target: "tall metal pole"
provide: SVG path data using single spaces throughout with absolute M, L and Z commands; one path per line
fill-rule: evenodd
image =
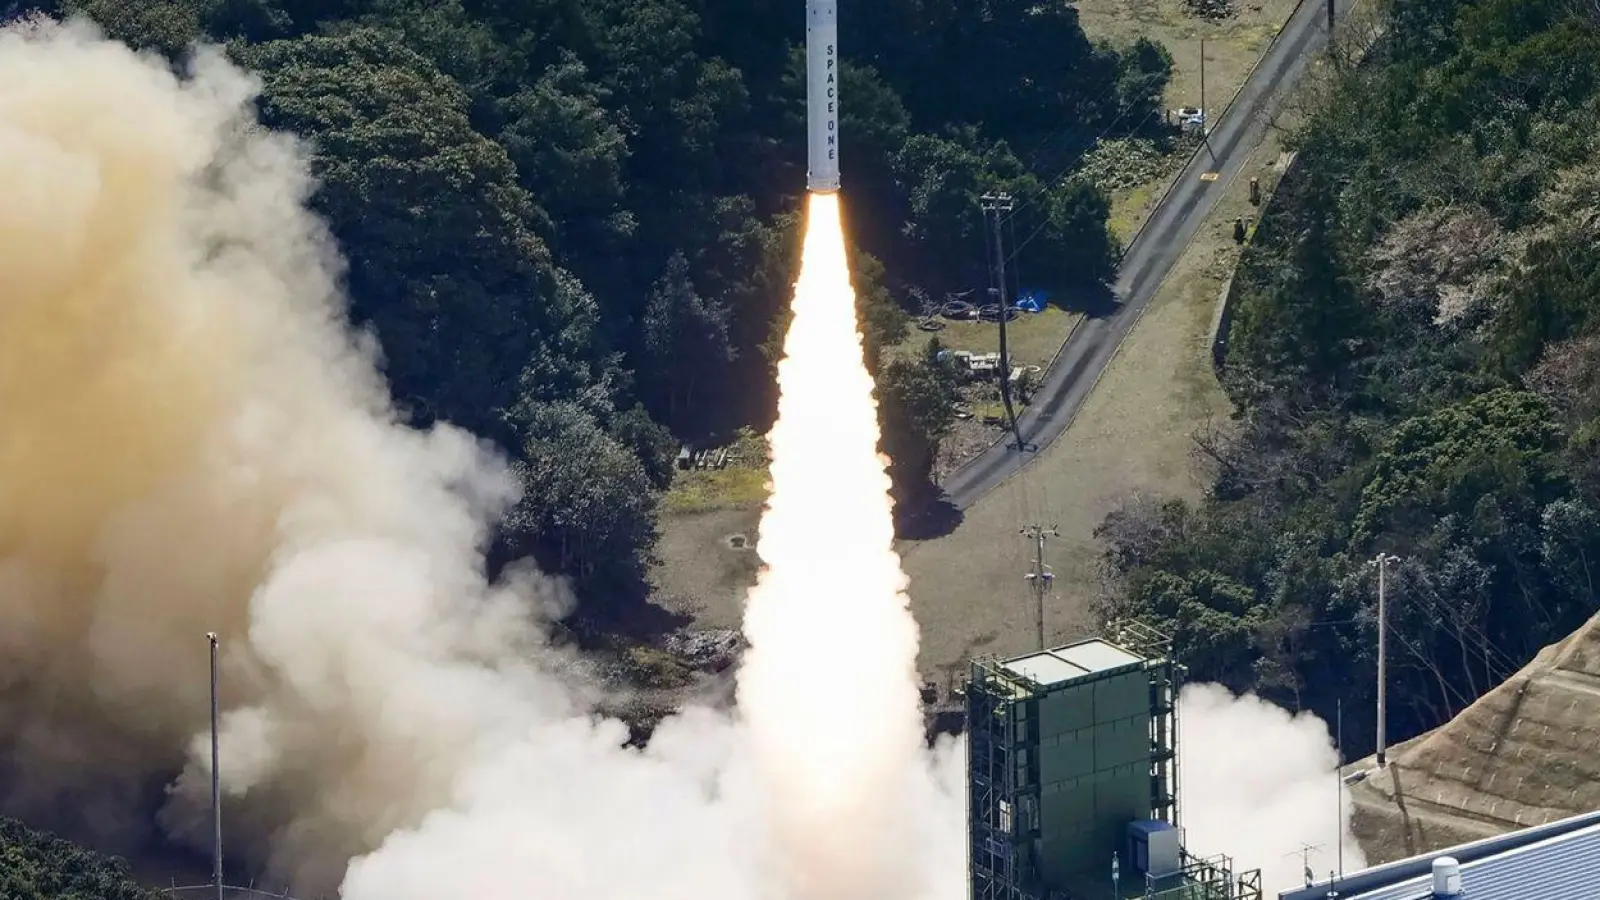
M 1398 557 L 1386 554 L 1380 554 L 1373 560 L 1378 570 L 1378 596 L 1377 625 L 1378 629 L 1376 755 L 1376 761 L 1379 768 L 1386 767 L 1386 637 L 1387 625 L 1386 602 L 1386 569 L 1389 564 L 1398 561 Z
M 213 828 L 213 879 L 216 900 L 223 900 L 222 849 L 222 830 L 220 788 L 218 710 L 218 636 L 215 632 L 207 633 L 210 655 L 210 669 L 211 785 Z
M 1200 125 L 1202 138 L 1209 134 L 1209 112 L 1206 106 L 1205 93 L 1206 95 L 1205 66 L 1206 57 L 1205 50 L 1205 39 L 1200 37 L 1199 77 L 1201 121 Z
M 1009 214 L 1014 208 L 1014 198 L 1006 192 L 985 193 L 980 199 L 984 211 L 992 217 L 994 245 L 994 261 L 992 272 L 995 286 L 991 291 L 998 306 L 999 364 L 1000 389 L 1009 424 L 1017 441 L 1017 450 L 1023 450 L 1023 444 L 1010 391 L 1010 372 L 1007 334 L 1008 300 L 1006 293 L 1005 255 L 1003 241 L 1002 214 Z
M 1344 760 L 1342 750 L 1342 697 L 1336 701 L 1336 753 L 1337 761 L 1336 768 L 1337 814 L 1336 826 L 1338 831 L 1337 852 L 1337 865 L 1340 878 L 1343 873 L 1343 839 L 1344 833 L 1343 808 L 1342 803 L 1343 793 L 1342 767 Z
M 1034 590 L 1037 648 L 1042 652 L 1046 646 L 1045 621 L 1045 598 L 1053 581 L 1053 572 L 1044 561 L 1044 550 L 1046 538 L 1059 535 L 1058 530 L 1053 526 L 1047 529 L 1037 525 L 1031 525 L 1021 530 L 1022 534 L 1033 540 L 1035 544 L 1034 570 L 1025 576 Z

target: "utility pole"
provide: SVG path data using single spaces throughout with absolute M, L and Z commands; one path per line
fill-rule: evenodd
M 1386 571 L 1389 565 L 1400 560 L 1397 556 L 1381 553 L 1372 561 L 1378 570 L 1378 595 L 1377 624 L 1378 629 L 1376 755 L 1376 762 L 1380 769 L 1386 767 L 1386 633 L 1387 629 L 1386 602 Z
M 1335 0 L 1327 0 L 1326 8 L 1328 29 L 1331 37 L 1333 32 L 1335 23 Z
M 1343 792 L 1342 767 L 1343 763 L 1342 742 L 1342 697 L 1336 701 L 1336 773 L 1337 808 L 1336 825 L 1338 837 L 1337 846 L 1337 868 L 1341 878 L 1343 873 L 1343 840 L 1344 832 L 1343 809 Z
M 1200 41 L 1199 70 L 1200 104 L 1201 117 L 1200 126 L 1202 138 L 1206 137 L 1209 133 L 1209 112 L 1206 106 L 1206 92 L 1205 69 L 1206 56 L 1205 47 L 1205 38 L 1201 36 Z
M 1038 650 L 1043 651 L 1046 645 L 1046 638 L 1044 617 L 1045 599 L 1053 583 L 1053 571 L 1044 561 L 1045 541 L 1050 537 L 1059 537 L 1059 533 L 1055 525 L 1047 529 L 1037 525 L 1032 525 L 1020 530 L 1023 535 L 1035 542 L 1034 570 L 1025 576 L 1033 588 L 1035 595 L 1036 629 Z
M 1024 447 L 1011 395 L 1011 381 L 1007 338 L 1008 300 L 1006 293 L 1005 259 L 1003 241 L 1003 216 L 1009 215 L 1014 208 L 1014 198 L 1006 192 L 989 192 L 979 198 L 983 208 L 993 227 L 994 259 L 991 268 L 992 286 L 990 293 L 998 306 L 999 364 L 1000 390 L 1009 425 L 1016 440 L 1016 447 L 1020 452 Z
M 211 780 L 213 831 L 213 880 L 215 891 L 215 900 L 223 900 L 222 838 L 219 757 L 218 703 L 218 636 L 216 632 L 207 633 L 210 657 L 210 674 Z

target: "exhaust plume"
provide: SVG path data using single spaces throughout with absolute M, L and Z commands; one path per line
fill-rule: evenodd
M 751 645 L 739 674 L 739 705 L 765 795 L 781 874 L 793 900 L 841 900 L 904 896 L 916 877 L 917 850 L 907 816 L 908 802 L 926 773 L 922 763 L 923 730 L 916 676 L 917 628 L 908 608 L 907 583 L 894 550 L 890 482 L 878 449 L 879 431 L 872 380 L 864 365 L 837 194 L 811 194 L 800 273 L 778 373 L 778 417 L 770 433 L 772 493 L 760 524 L 758 551 L 766 566 L 749 596 L 744 628 Z
M 1295 715 L 1252 694 L 1237 695 L 1218 684 L 1190 684 L 1181 691 L 1177 708 L 1181 731 L 1179 750 L 1182 818 L 1190 851 L 1198 855 L 1229 854 L 1241 869 L 1260 868 L 1264 897 L 1304 886 L 1302 849 L 1310 845 L 1309 864 L 1319 881 L 1338 868 L 1341 835 L 1345 872 L 1365 867 L 1365 857 L 1351 832 L 1352 802 L 1348 789 L 1335 776 L 1338 759 L 1327 724 L 1310 712 Z
M 564 584 L 527 568 L 488 584 L 481 555 L 492 524 L 517 494 L 503 461 L 457 428 L 409 429 L 398 422 L 367 341 L 347 327 L 338 253 L 306 203 L 314 186 L 297 142 L 261 129 L 252 115 L 256 81 L 204 47 L 181 76 L 80 24 L 32 20 L 0 29 L 0 351 L 0 810 L 128 853 L 155 800 L 166 832 L 204 849 L 209 841 L 206 631 L 223 637 L 222 770 L 230 859 L 308 895 L 341 888 L 345 900 L 691 900 L 955 900 L 965 894 L 962 755 L 954 741 L 923 752 L 914 667 L 918 639 L 892 543 L 889 499 L 845 256 L 837 196 L 814 197 L 772 439 L 773 489 L 757 547 L 767 567 L 750 598 L 746 627 L 752 648 L 738 674 L 738 713 L 693 707 L 661 723 L 647 749 L 626 749 L 627 728 L 594 712 L 597 690 L 545 636 L 547 623 L 573 604 Z M 1333 758 L 1322 723 L 1205 686 L 1183 693 L 1184 809 L 1194 847 L 1266 867 L 1269 887 L 1298 884 L 1298 842 L 1321 843 L 1320 875 L 1335 841 Z M 1347 838 L 1346 869 L 1360 858 Z
M 398 423 L 368 342 L 348 329 L 333 242 L 306 205 L 313 188 L 302 148 L 254 121 L 255 80 L 204 47 L 181 76 L 84 25 L 37 20 L 0 27 L 0 270 L 0 756 L 4 811 L 126 851 L 117 840 L 144 833 L 153 796 L 168 834 L 208 847 L 207 630 L 222 635 L 222 775 L 230 859 L 308 895 L 338 888 L 347 900 L 714 898 L 776 900 L 863 896 L 941 900 L 963 894 L 960 754 L 922 752 L 913 672 L 916 638 L 890 542 L 888 503 L 835 205 L 817 210 L 784 373 L 783 419 L 774 435 L 774 499 L 760 541 L 769 568 L 750 604 L 751 657 L 739 678 L 740 714 L 693 707 L 661 724 L 647 749 L 627 749 L 625 726 L 595 713 L 596 690 L 545 637 L 547 622 L 573 603 L 563 583 L 527 569 L 487 584 L 482 555 L 492 524 L 517 494 L 504 463 L 469 435 L 445 425 L 421 432 Z

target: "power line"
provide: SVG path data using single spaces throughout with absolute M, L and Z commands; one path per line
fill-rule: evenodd
M 1012 252 L 1013 257 L 1021 253 L 1022 249 L 1024 248 L 1040 235 L 1050 222 L 1049 218 L 1045 217 L 1041 221 L 1029 235 L 1020 243 L 1014 246 Z M 1136 130 L 1151 118 L 1156 113 L 1153 109 L 1140 124 L 1133 129 Z M 1109 125 L 1106 131 L 1102 132 L 1100 136 L 1096 138 L 1096 144 L 1110 129 Z M 1081 160 L 1089 150 L 1087 149 L 1078 155 L 1077 160 Z M 1049 187 L 1041 188 L 1039 195 L 1040 197 Z M 1092 143 L 1089 149 L 1092 149 L 1093 145 Z
M 1031 173 L 1040 179 L 1040 187 L 1022 200 L 1016 211 L 1018 213 L 1029 208 L 1047 193 L 1053 183 L 1085 158 L 1132 110 L 1138 101 L 1137 97 L 1124 103 L 1119 109 L 1117 115 L 1075 154 L 1055 168 L 1054 173 L 1044 177 L 1036 170 L 1037 148 L 1030 156 L 1035 157 L 1026 163 Z M 1155 114 L 1156 110 L 1152 109 L 1133 129 L 1141 127 Z M 1159 73 L 1152 73 L 1152 77 Z
M 1078 108 L 1063 117 L 1058 125 L 1037 142 L 1034 146 L 1023 158 L 1031 167 L 1045 146 L 1056 138 L 1065 134 L 1074 123 L 1079 123 Z M 1143 88 L 1164 77 L 1170 77 L 1170 72 L 1147 72 L 1134 83 L 1137 88 Z M 1117 92 L 1117 86 L 1114 82 L 1111 88 L 1100 95 L 1095 105 L 1097 108 L 1105 101 Z M 1130 110 L 1137 99 L 1120 106 L 1119 115 L 1113 120 L 1112 125 Z

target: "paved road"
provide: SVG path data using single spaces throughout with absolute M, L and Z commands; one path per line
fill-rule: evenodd
M 1065 431 L 1115 352 L 1193 236 L 1262 137 L 1271 103 L 1300 77 L 1314 52 L 1327 42 L 1326 7 L 1321 0 L 1305 0 L 1210 133 L 1208 149 L 1200 149 L 1127 250 L 1113 289 L 1119 304 L 1110 315 L 1084 320 L 1074 331 L 1018 422 L 1028 450 L 1018 451 L 1009 437 L 951 474 L 943 485 L 948 501 L 963 510 L 1011 476 Z M 1201 174 L 1218 172 L 1216 180 L 1202 181 Z

